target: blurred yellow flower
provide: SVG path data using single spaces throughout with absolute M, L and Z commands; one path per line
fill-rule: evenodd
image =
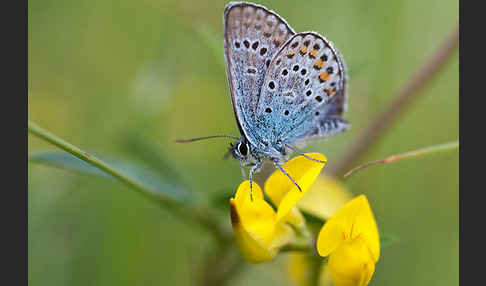
M 320 256 L 329 256 L 328 262 L 330 273 L 336 286 L 363 286 L 368 284 L 374 272 L 375 264 L 379 260 L 380 251 L 379 236 L 377 226 L 373 214 L 366 196 L 360 195 L 347 203 L 342 207 L 324 224 L 319 233 L 317 240 L 317 249 Z
M 329 176 L 321 175 L 316 180 L 307 193 L 297 205 L 299 209 L 316 217 L 327 221 L 339 208 L 352 199 L 352 194 L 338 179 Z
M 250 185 L 248 180 L 243 182 L 238 188 L 234 198 L 230 199 L 232 225 L 236 240 L 242 254 L 249 263 L 259 263 L 273 259 L 282 247 L 296 241 L 296 235 L 300 235 L 305 232 L 305 221 L 302 215 L 295 206 L 304 195 L 315 180 L 324 166 L 324 164 L 310 160 L 302 156 L 297 156 L 282 166 L 301 188 L 302 192 L 290 181 L 288 177 L 279 170 L 275 171 L 265 183 L 265 191 L 274 204 L 278 207 L 277 212 L 265 201 L 260 187 L 254 182 L 253 187 L 253 200 L 250 196 Z M 326 161 L 326 156 L 316 153 L 305 154 L 320 161 Z M 296 234 L 289 224 L 293 225 L 300 233 Z

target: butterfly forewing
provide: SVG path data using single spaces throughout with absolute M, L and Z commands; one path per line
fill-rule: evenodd
M 257 103 L 266 72 L 275 54 L 294 33 L 284 20 L 275 13 L 262 6 L 250 3 L 232 2 L 226 7 L 223 20 L 224 30 L 224 44 L 227 74 L 233 107 L 240 132 L 250 140 L 252 136 L 248 136 L 248 130 L 253 125 Z
M 271 62 L 265 77 L 256 111 L 257 131 L 272 141 L 280 141 L 288 143 L 304 139 L 311 136 L 326 136 L 334 133 L 340 129 L 344 130 L 344 125 L 338 126 L 338 122 L 334 122 L 330 125 L 328 121 L 340 118 L 345 108 L 345 76 L 344 64 L 339 54 L 332 44 L 319 34 L 312 32 L 295 34 L 279 51 Z

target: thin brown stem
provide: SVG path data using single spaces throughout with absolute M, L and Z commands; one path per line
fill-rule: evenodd
M 384 164 L 391 163 L 405 159 L 408 159 L 428 154 L 449 150 L 455 149 L 459 148 L 459 142 L 452 142 L 448 143 L 432 146 L 394 155 L 381 159 L 365 163 L 351 170 L 344 174 L 344 178 L 346 178 L 352 174 L 356 172 L 365 168 L 379 164 Z
M 409 105 L 416 99 L 428 82 L 443 68 L 458 46 L 458 40 L 459 36 L 458 25 L 456 25 L 432 56 L 422 67 L 417 70 L 410 81 L 399 89 L 394 97 L 395 98 L 387 109 L 373 121 L 369 125 L 358 137 L 354 142 L 336 162 L 337 163 L 329 166 L 328 173 L 335 176 L 339 176 L 346 170 L 370 148 L 391 126 Z

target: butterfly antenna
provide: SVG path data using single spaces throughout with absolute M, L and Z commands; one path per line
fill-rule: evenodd
M 197 138 L 183 139 L 176 139 L 175 142 L 180 143 L 186 143 L 198 141 L 207 139 L 216 138 L 226 138 L 239 139 L 239 137 L 228 135 L 215 135 L 213 136 L 201 137 Z
M 300 151 L 296 148 L 290 145 L 286 144 L 287 148 L 288 147 L 292 150 L 300 155 L 304 156 L 306 158 L 316 162 L 325 164 L 327 162 L 325 161 L 320 160 L 316 159 L 315 159 L 307 155 Z

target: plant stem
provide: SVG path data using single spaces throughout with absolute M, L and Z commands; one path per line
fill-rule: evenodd
M 459 148 L 459 142 L 458 141 L 454 142 L 451 142 L 438 145 L 431 146 L 403 153 L 393 155 L 386 158 L 373 161 L 363 164 L 351 170 L 344 174 L 344 178 L 346 178 L 352 174 L 360 170 L 374 165 L 381 164 L 385 164 L 394 162 L 405 159 L 409 159 L 411 158 L 438 152 L 451 150 Z
M 95 167 L 107 173 L 136 190 L 143 195 L 151 199 L 155 199 L 164 204 L 171 205 L 173 200 L 161 193 L 157 193 L 148 186 L 124 173 L 111 167 L 103 161 L 88 153 L 82 150 L 68 142 L 44 129 L 29 120 L 28 123 L 28 128 L 29 132 L 75 156 Z
M 170 197 L 156 190 L 134 178 L 110 166 L 101 160 L 92 155 L 44 129 L 29 120 L 28 123 L 28 131 L 42 139 L 56 146 L 112 176 L 152 201 L 156 201 L 174 213 L 179 217 L 191 222 L 196 222 L 200 225 L 202 225 L 207 229 L 221 242 L 226 242 L 230 240 L 229 236 L 220 224 L 211 209 L 200 203 L 188 202 L 183 202 Z
M 313 244 L 313 240 L 311 236 L 310 235 L 305 237 L 301 237 L 295 241 L 284 246 L 281 249 L 282 252 L 295 251 L 302 251 L 306 252 L 307 251 L 311 251 L 314 249 Z
M 451 56 L 458 46 L 458 38 L 459 36 L 458 25 L 456 25 L 432 56 L 421 68 L 419 68 L 410 81 L 399 89 L 394 97 L 395 98 L 387 110 L 378 116 L 358 137 L 354 142 L 336 162 L 337 163 L 329 166 L 328 173 L 335 176 L 339 176 L 364 154 L 377 140 L 380 137 L 388 130 L 398 117 L 404 110 L 408 106 L 416 99 L 425 86 L 440 70 Z
M 313 249 L 312 248 L 308 243 L 305 243 L 301 244 L 290 244 L 283 247 L 282 247 L 280 251 L 283 252 L 297 251 L 306 252 L 307 252 Z

